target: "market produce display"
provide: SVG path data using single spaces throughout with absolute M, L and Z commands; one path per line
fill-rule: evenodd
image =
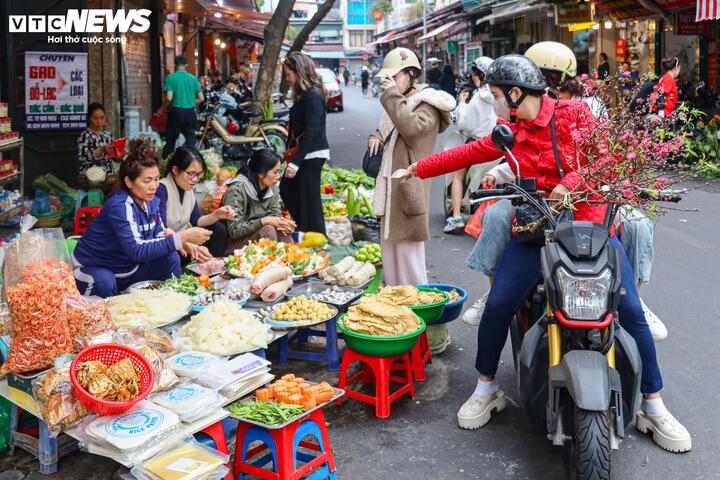
M 191 305 L 191 299 L 186 295 L 167 290 L 134 290 L 129 293 L 108 299 L 108 307 L 114 322 L 120 326 L 135 326 L 158 327 L 180 319 L 190 311 Z
M 212 304 L 196 315 L 186 324 L 174 333 L 173 340 L 178 350 L 183 351 L 191 350 L 210 353 L 217 355 L 231 355 L 266 348 L 271 337 L 269 330 L 271 329 L 235 303 L 223 300 Z
M 364 245 L 354 254 L 354 258 L 359 261 L 364 262 L 372 263 L 376 263 L 381 261 L 381 246 L 376 243 L 370 243 L 365 245 Z
M 349 308 L 347 314 L 342 320 L 343 326 L 349 330 L 368 335 L 383 336 L 395 336 L 415 332 L 421 327 L 421 320 L 406 306 L 399 306 L 387 298 L 376 296 L 368 296 L 361 299 L 360 303 Z
M 160 284 L 159 289 L 172 291 L 194 297 L 202 293 L 207 292 L 211 282 L 207 276 L 196 277 L 187 274 L 183 274 L 179 277 L 174 277 L 174 276 Z
M 334 191 L 342 191 L 349 187 L 363 187 L 367 189 L 373 189 L 375 185 L 375 180 L 364 173 L 362 169 L 347 169 L 339 167 L 332 167 L 324 165 L 321 172 L 321 185 L 332 185 Z
M 376 273 L 376 269 L 374 265 L 357 260 L 352 257 L 346 257 L 335 265 L 331 266 L 319 273 L 320 278 L 326 283 L 333 285 L 338 285 L 359 286 L 364 284 L 374 277 Z
M 194 441 L 187 441 L 178 447 L 145 461 L 137 468 L 144 474 L 142 478 L 169 480 L 189 480 L 222 478 L 223 475 L 216 472 L 223 472 L 223 465 L 226 461 L 220 453 Z M 130 471 L 135 475 L 135 470 Z
M 215 258 L 203 263 L 192 263 L 184 267 L 197 275 L 204 276 L 212 276 L 220 274 L 225 272 L 225 261 L 221 258 Z
M 76 375 L 81 386 L 89 393 L 98 399 L 118 402 L 132 400 L 140 393 L 139 383 L 140 379 L 130 359 L 126 358 L 108 367 L 100 361 L 86 361 L 78 364 Z
M 454 302 L 462 298 L 462 295 L 456 290 L 458 289 L 453 288 L 453 289 L 448 292 L 447 292 L 449 296 L 449 301 L 448 303 Z
M 327 243 L 327 239 L 324 234 L 317 232 L 305 232 L 302 238 L 302 241 L 297 245 L 303 248 L 320 249 L 324 247 Z
M 348 213 L 346 205 L 344 202 L 336 201 L 331 201 L 323 204 L 323 213 L 326 218 L 330 217 L 334 217 L 347 216 Z
M 90 413 L 78 400 L 72 385 L 68 367 L 58 369 L 53 368 L 33 383 L 33 395 L 39 405 L 41 414 L 52 436 L 59 434 L 63 430 L 72 427 Z
M 313 294 L 311 298 L 318 301 L 338 305 L 344 305 L 361 294 L 362 294 L 362 290 L 346 289 L 336 286 L 332 286 L 320 292 Z
M 228 409 L 234 416 L 272 426 L 283 424 L 303 414 L 306 410 L 304 406 L 264 401 L 249 401 L 247 402 L 236 402 L 228 406 Z
M 140 345 L 135 347 L 149 363 L 154 373 L 154 384 L 151 393 L 164 392 L 178 383 L 179 379 L 168 363 L 161 355 L 158 351 L 146 345 Z
M 310 299 L 304 295 L 300 295 L 281 305 L 274 309 L 271 315 L 272 320 L 288 321 L 293 322 L 298 326 L 302 325 L 318 323 L 328 320 L 337 314 L 337 310 L 329 305 Z
M 377 296 L 386 299 L 399 306 L 412 306 L 425 305 L 440 302 L 445 300 L 445 295 L 439 292 L 427 291 L 422 291 L 413 286 L 405 285 L 400 286 L 392 286 L 384 287 L 378 291 Z
M 86 337 L 91 337 L 115 330 L 116 328 L 109 310 L 105 302 L 100 299 L 94 300 L 87 297 L 76 298 L 73 297 L 66 299 L 66 309 L 69 332 L 74 341 L 74 351 L 78 352 L 83 348 L 82 339 Z
M 165 358 L 175 354 L 176 349 L 167 333 L 159 329 L 154 328 L 136 327 L 124 327 L 118 329 L 114 336 L 115 342 L 119 344 L 136 346 L 145 345 L 160 353 Z
M 220 300 L 226 300 L 232 302 L 239 302 L 241 303 L 247 300 L 250 296 L 249 292 L 239 289 L 229 289 L 221 291 L 208 291 L 200 293 L 193 298 L 192 301 L 193 307 L 204 307 Z
M 225 258 L 226 267 L 231 276 L 252 278 L 266 268 L 278 266 L 287 266 L 295 276 L 307 276 L 315 273 L 326 267 L 328 263 L 327 257 L 321 253 L 303 248 L 296 244 L 272 241 L 267 239 L 261 239 L 235 251 L 233 255 Z

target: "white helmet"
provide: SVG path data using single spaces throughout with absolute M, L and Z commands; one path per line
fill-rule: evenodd
M 481 79 L 484 80 L 485 75 L 489 66 L 493 61 L 493 59 L 486 56 L 482 56 L 477 58 L 470 64 L 470 68 L 478 73 Z

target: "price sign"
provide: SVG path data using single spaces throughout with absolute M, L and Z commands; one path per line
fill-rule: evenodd
M 75 52 L 25 52 L 25 84 L 26 128 L 30 130 L 71 130 L 84 129 L 86 125 L 88 82 L 87 54 Z

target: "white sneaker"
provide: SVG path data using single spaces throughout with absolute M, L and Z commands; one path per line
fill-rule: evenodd
M 488 297 L 489 291 L 484 294 L 474 303 L 472 307 L 465 312 L 462 316 L 463 322 L 471 326 L 479 326 L 485 307 L 486 302 Z
M 452 233 L 460 231 L 464 229 L 465 223 L 462 216 L 452 216 L 447 218 L 446 225 L 444 228 L 444 233 Z
M 658 342 L 664 340 L 668 335 L 668 331 L 663 323 L 647 306 L 642 299 L 640 299 L 646 321 L 653 337 L 654 341 Z
M 499 390 L 490 396 L 481 396 L 474 394 L 462 405 L 457 415 L 458 423 L 459 427 L 465 429 L 477 429 L 487 424 L 491 417 L 492 411 L 501 412 L 506 407 L 506 399 L 503 391 Z

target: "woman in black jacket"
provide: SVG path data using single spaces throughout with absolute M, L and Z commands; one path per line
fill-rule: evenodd
M 291 52 L 284 61 L 284 74 L 293 91 L 293 105 L 290 112 L 291 145 L 294 141 L 298 148 L 294 156 L 290 159 L 280 186 L 280 194 L 285 207 L 297 224 L 300 231 L 325 233 L 325 228 L 320 191 L 321 182 L 320 178 L 322 166 L 330 157 L 329 147 L 326 135 L 326 107 L 323 84 L 317 74 L 312 60 L 307 56 L 299 52 Z

